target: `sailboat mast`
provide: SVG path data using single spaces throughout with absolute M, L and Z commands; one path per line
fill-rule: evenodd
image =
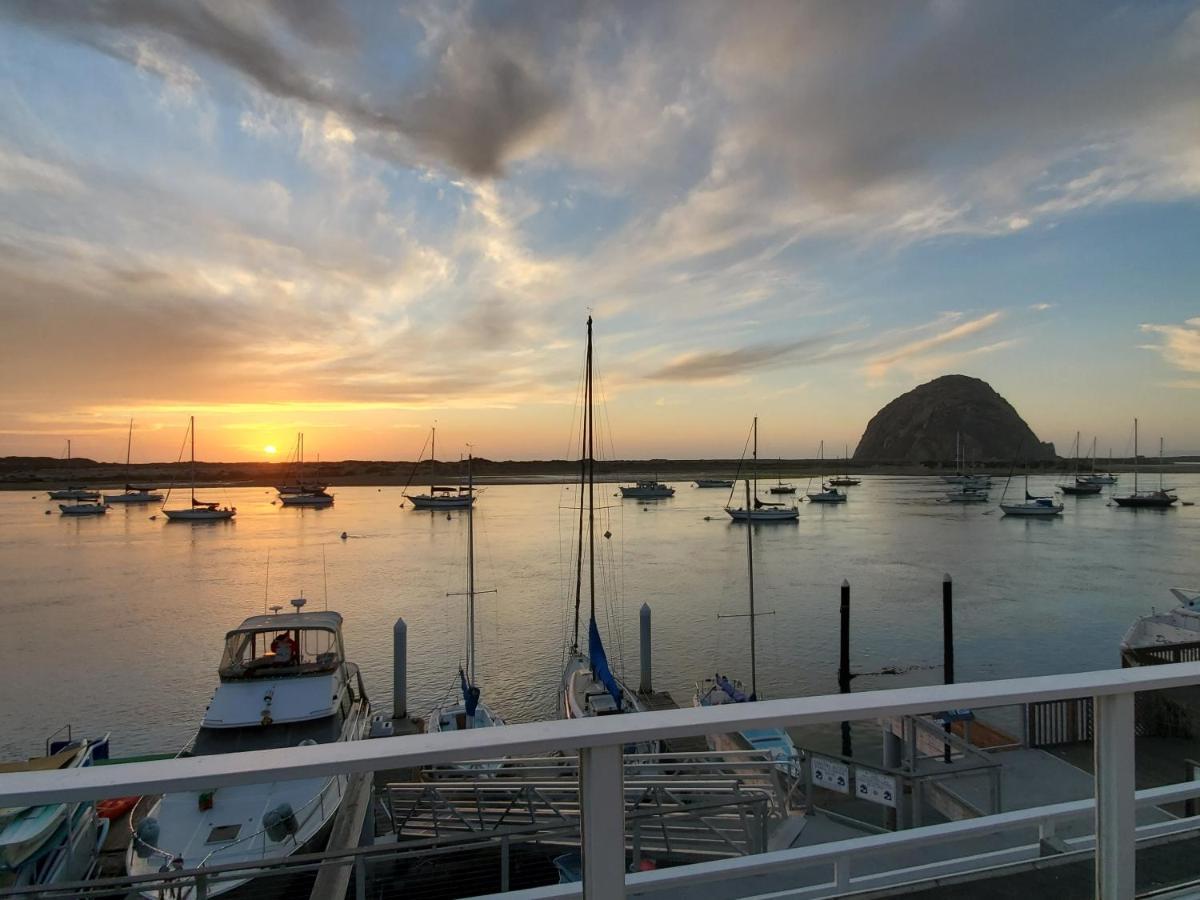
M 595 620 L 595 575 L 594 552 L 594 423 L 593 400 L 593 373 L 592 319 L 589 315 L 587 323 L 586 395 L 588 482 L 588 542 L 590 619 Z
M 126 478 L 126 482 L 128 483 L 130 479 L 131 440 L 132 436 L 133 419 L 131 417 L 127 440 Z
M 747 524 L 746 530 L 747 542 L 747 558 L 750 634 L 751 698 L 757 699 L 756 678 L 756 643 L 753 558 L 753 524 L 752 519 Z M 750 510 L 750 484 L 748 480 L 745 485 L 747 510 Z
M 1135 416 L 1134 423 L 1134 458 L 1133 462 L 1134 468 L 1134 494 L 1138 493 L 1138 479 L 1139 465 L 1138 442 L 1138 420 Z
M 189 425 L 190 439 L 190 457 L 191 455 L 190 468 L 191 495 L 192 507 L 195 507 L 195 456 L 194 447 L 195 443 L 194 420 L 194 416 L 191 416 Z
M 430 496 L 433 497 L 435 493 L 434 489 L 435 485 L 435 474 L 434 470 L 436 454 L 436 425 L 432 427 L 431 437 L 430 484 Z
M 469 683 L 473 685 L 475 681 L 475 612 L 474 608 L 475 598 L 474 557 L 473 500 L 473 485 L 472 462 L 473 457 L 469 453 L 468 458 L 468 498 L 469 502 L 467 507 L 468 585 L 468 634 L 467 657 L 467 673 Z
M 753 494 L 754 499 L 757 500 L 757 467 L 756 463 L 757 459 L 757 415 L 753 420 L 753 424 L 752 473 L 754 485 Z M 747 505 L 747 514 L 752 517 L 752 508 L 748 500 Z
M 1163 472 L 1164 450 L 1164 439 L 1160 435 L 1160 449 L 1159 472 L 1159 491 L 1162 492 L 1164 483 Z

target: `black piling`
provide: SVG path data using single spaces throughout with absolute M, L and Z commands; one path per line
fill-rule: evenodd
M 851 691 L 850 656 L 850 588 L 848 580 L 843 580 L 840 595 L 840 658 L 838 680 L 840 693 L 848 695 Z M 841 724 L 842 742 L 842 755 L 848 757 L 853 756 L 850 723 L 844 720 Z
M 953 610 L 953 585 L 951 577 L 948 573 L 944 575 L 942 588 L 943 624 L 943 666 L 944 684 L 955 684 L 954 661 Z M 948 765 L 951 761 L 951 745 L 947 741 L 944 746 L 944 762 Z M 952 729 L 948 710 L 945 730 L 948 735 Z

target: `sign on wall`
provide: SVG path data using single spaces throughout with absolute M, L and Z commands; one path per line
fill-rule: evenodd
M 896 797 L 896 779 L 892 776 L 886 775 L 880 772 L 859 767 L 856 771 L 856 797 L 894 808 L 897 806 Z
M 811 761 L 813 786 L 823 788 L 845 794 L 849 794 L 849 768 L 846 764 L 822 757 L 813 755 Z

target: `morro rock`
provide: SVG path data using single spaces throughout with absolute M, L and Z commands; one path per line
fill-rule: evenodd
M 915 463 L 955 459 L 956 435 L 961 435 L 964 455 L 969 461 L 1008 461 L 1018 459 L 1040 460 L 1055 458 L 1054 444 L 1041 442 L 1009 402 L 982 380 L 962 375 L 946 375 L 919 386 L 890 402 L 870 420 L 854 454 L 854 461 L 873 462 Z

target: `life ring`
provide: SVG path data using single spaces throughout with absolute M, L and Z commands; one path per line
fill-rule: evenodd
M 97 814 L 102 818 L 114 821 L 126 815 L 137 803 L 140 797 L 136 796 L 129 796 L 98 801 L 96 807 Z

